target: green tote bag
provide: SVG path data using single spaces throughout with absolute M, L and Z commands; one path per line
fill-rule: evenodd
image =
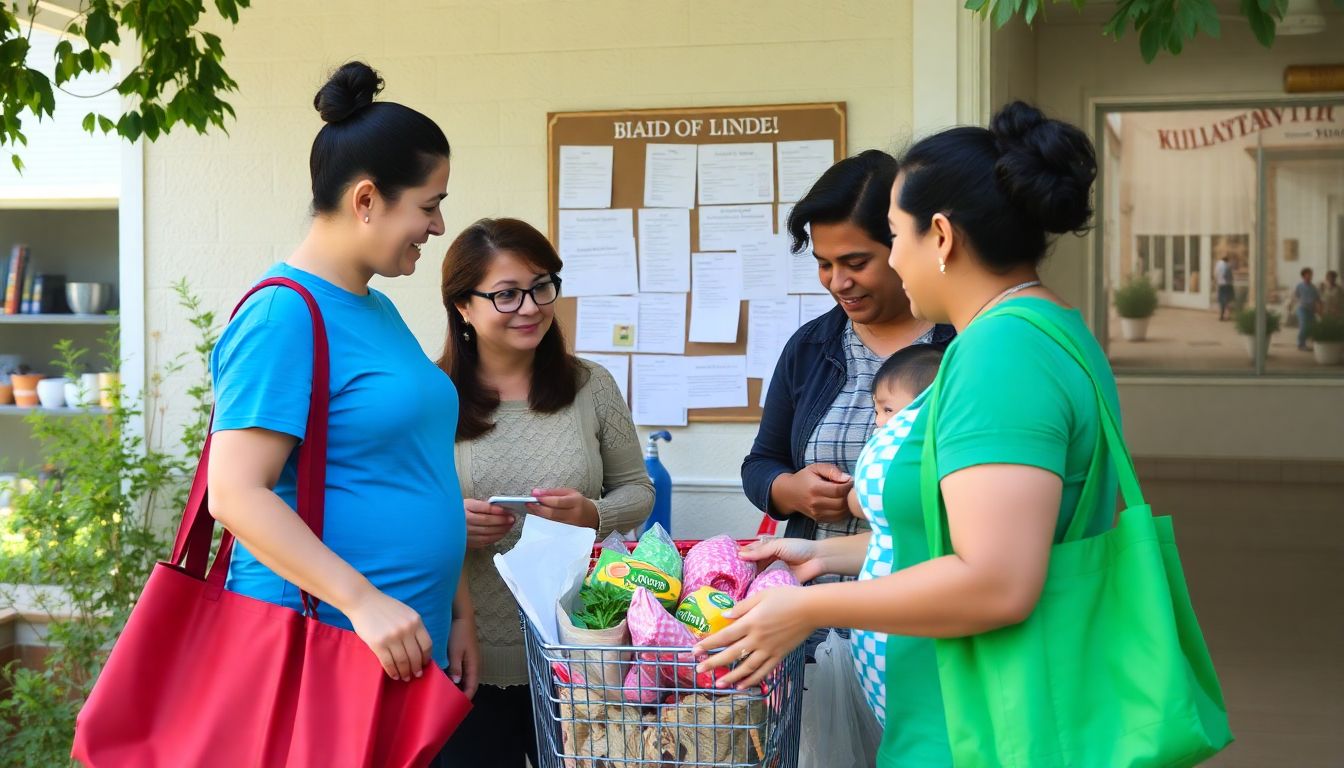
M 1051 549 L 1047 578 L 1037 607 L 1025 622 L 979 635 L 934 641 L 953 762 L 960 767 L 1049 768 L 1175 767 L 1196 765 L 1233 741 L 1221 690 L 1190 600 L 1169 517 L 1155 517 L 1144 499 L 1115 414 L 1077 343 L 1048 317 L 1026 307 L 1004 306 L 994 314 L 1018 316 L 1055 340 L 1087 371 L 1095 386 L 1102 429 L 1080 506 L 1062 540 Z M 930 394 L 930 428 L 921 463 L 922 505 L 931 558 L 952 552 L 940 493 L 933 434 L 941 376 Z M 1103 474 L 1102 438 L 1116 470 L 1125 508 L 1116 525 L 1104 534 L 1083 538 Z

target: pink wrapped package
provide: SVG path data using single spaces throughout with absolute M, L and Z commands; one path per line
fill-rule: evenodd
M 782 561 L 776 561 L 760 573 L 751 584 L 746 593 L 748 598 L 763 590 L 783 586 L 800 586 L 787 564 Z
M 670 653 L 638 652 L 634 664 L 625 679 L 625 697 L 628 701 L 650 704 L 658 700 L 663 689 L 682 687 L 712 688 L 715 680 L 727 672 L 723 669 L 701 674 L 695 674 L 695 658 L 689 649 L 696 641 L 689 629 L 669 613 L 647 589 L 638 586 L 633 594 L 627 620 L 633 644 L 637 646 L 688 648 L 684 653 Z
M 754 563 L 743 560 L 738 555 L 740 547 L 734 539 L 727 535 L 720 535 L 697 543 L 686 555 L 683 567 L 683 596 L 691 594 L 701 587 L 708 586 L 728 594 L 735 601 L 740 601 L 748 592 L 748 588 L 756 574 Z

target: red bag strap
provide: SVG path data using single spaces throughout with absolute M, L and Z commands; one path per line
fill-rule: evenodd
M 291 279 L 275 277 L 260 281 L 244 295 L 230 315 L 230 320 L 254 293 L 266 287 L 279 286 L 294 290 L 304 299 L 312 319 L 314 351 L 310 400 L 304 440 L 300 442 L 297 475 L 297 513 L 320 540 L 323 535 L 328 422 L 330 393 L 329 348 L 324 322 L 317 302 L 305 287 Z M 197 578 L 206 578 L 211 587 L 212 597 L 222 591 L 232 553 L 233 535 L 225 529 L 218 552 L 207 576 L 206 569 L 212 542 L 215 521 L 208 511 L 208 467 L 212 437 L 213 411 L 208 430 L 169 561 Z M 311 616 L 316 614 L 319 601 L 306 592 L 300 592 L 305 609 Z

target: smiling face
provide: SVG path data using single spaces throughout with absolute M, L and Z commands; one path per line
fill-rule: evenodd
M 514 312 L 499 312 L 490 299 L 478 295 L 457 301 L 456 306 L 462 316 L 473 328 L 479 349 L 484 355 L 492 351 L 510 353 L 533 353 L 553 323 L 555 305 L 551 303 L 538 306 L 532 296 L 524 296 L 520 307 Z M 511 251 L 497 251 L 474 290 L 484 293 L 529 289 L 553 279 L 550 273 L 530 263 Z M 509 294 L 496 296 L 499 305 L 506 305 Z
M 939 270 L 940 252 L 933 227 L 921 235 L 917 231 L 914 218 L 898 205 L 902 179 L 899 175 L 893 187 L 888 217 L 894 239 L 886 262 L 901 278 L 911 311 L 915 317 L 935 322 L 948 322 L 948 314 L 939 290 L 948 283 Z
M 440 206 L 446 194 L 451 165 L 447 158 L 440 158 L 421 185 L 406 188 L 394 202 L 389 202 L 371 189 L 366 214 L 370 220 L 361 233 L 365 241 L 363 251 L 369 257 L 368 270 L 384 277 L 396 277 L 413 274 L 421 254 L 420 248 L 430 237 L 442 235 L 446 231 Z M 359 205 L 359 188 L 369 182 L 362 182 L 356 186 L 356 205 Z
M 868 325 L 897 321 L 909 315 L 909 308 L 899 277 L 886 264 L 887 246 L 870 238 L 859 226 L 849 222 L 825 224 L 813 222 L 810 226 L 810 236 L 820 282 L 831 294 L 854 323 Z

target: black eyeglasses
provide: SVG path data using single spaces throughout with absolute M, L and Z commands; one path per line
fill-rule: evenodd
M 526 297 L 530 296 L 537 307 L 553 304 L 559 297 L 562 279 L 557 275 L 551 275 L 548 280 L 536 284 L 529 289 L 509 288 L 491 292 L 484 292 L 473 290 L 466 292 L 470 295 L 489 299 L 497 311 L 503 313 L 512 313 L 520 310 Z

